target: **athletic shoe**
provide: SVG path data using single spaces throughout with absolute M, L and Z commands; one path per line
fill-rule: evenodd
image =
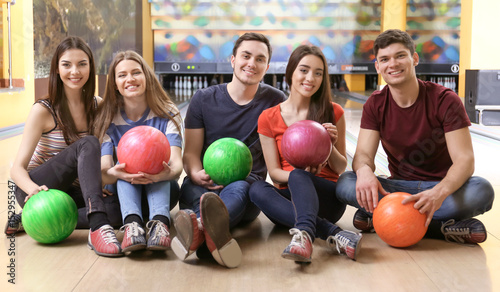
M 234 268 L 240 265 L 242 257 L 241 249 L 236 241 L 231 237 L 229 219 L 229 215 L 226 207 L 221 198 L 216 194 L 211 192 L 207 192 L 200 198 L 200 212 L 206 243 L 209 250 L 214 258 L 219 264 L 230 268 Z
M 147 241 L 147 250 L 166 250 L 170 248 L 171 244 L 171 240 L 169 230 L 167 226 L 162 222 L 158 220 L 151 220 L 145 225 L 148 230 L 148 235 L 149 237 Z
M 312 241 L 310 235 L 306 231 L 300 230 L 296 228 L 289 229 L 289 234 L 293 235 L 292 239 L 290 243 L 283 252 L 281 256 L 286 259 L 294 260 L 296 262 L 304 262 L 306 263 L 311 262 L 312 254 L 313 250 L 312 245 Z
M 89 231 L 88 244 L 89 248 L 95 251 L 95 253 L 101 256 L 116 257 L 123 255 L 120 244 L 115 235 L 113 227 L 107 224 L 94 231 Z
M 133 223 L 128 223 L 124 225 L 120 228 L 120 232 L 124 232 L 124 236 L 121 245 L 123 253 L 145 249 L 147 245 L 146 246 L 145 232 L 143 228 L 136 222 L 131 222 Z
M 353 219 L 353 223 L 354 227 L 362 231 L 363 232 L 374 232 L 373 222 L 371 217 L 365 212 L 360 209 L 358 209 L 355 213 Z
M 453 242 L 465 244 L 474 244 L 481 243 L 485 241 L 487 237 L 487 233 L 484 225 L 480 220 L 473 218 L 457 221 L 456 223 L 454 219 L 451 219 L 443 223 L 441 227 L 441 232 L 445 235 L 445 240 L 449 242 Z
M 6 223 L 5 227 L 4 232 L 6 235 L 10 235 L 15 234 L 24 230 L 22 223 L 22 213 L 16 214 L 15 213 L 9 217 Z
M 343 230 L 333 236 L 329 236 L 327 239 L 327 243 L 328 247 L 330 247 L 332 251 L 336 253 L 345 255 L 351 259 L 355 261 L 361 249 L 361 245 L 362 235 L 351 231 Z
M 193 211 L 188 209 L 184 209 L 177 212 L 174 218 L 174 225 L 176 230 L 177 236 L 173 238 L 172 245 L 172 249 L 176 255 L 179 259 L 184 260 L 199 248 L 201 244 L 205 241 L 205 237 L 203 232 L 203 228 L 200 221 L 198 220 L 196 215 Z

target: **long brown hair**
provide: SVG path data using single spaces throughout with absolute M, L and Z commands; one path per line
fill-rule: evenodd
M 137 62 L 141 67 L 145 75 L 146 83 L 146 100 L 149 107 L 158 117 L 166 118 L 173 121 L 182 136 L 181 126 L 175 118 L 180 113 L 177 108 L 163 88 L 154 73 L 154 72 L 140 55 L 134 51 L 129 50 L 118 52 L 111 63 L 108 75 L 106 87 L 103 100 L 99 108 L 98 115 L 96 119 L 96 135 L 101 141 L 112 121 L 120 109 L 124 108 L 124 101 L 123 97 L 117 89 L 115 76 L 116 72 L 116 66 L 121 62 L 125 60 L 131 60 Z
M 286 68 L 285 79 L 291 88 L 292 82 L 292 76 L 302 58 L 308 55 L 313 55 L 318 57 L 322 60 L 324 68 L 323 79 L 319 89 L 314 93 L 311 99 L 308 112 L 307 119 L 316 121 L 320 123 L 330 123 L 335 124 L 330 85 L 330 79 L 328 71 L 328 66 L 325 58 L 321 50 L 317 46 L 305 45 L 299 45 L 292 53 L 290 57 Z
M 68 145 L 79 139 L 78 133 L 77 129 L 68 106 L 68 102 L 64 90 L 64 86 L 58 72 L 59 61 L 62 55 L 67 51 L 73 49 L 77 49 L 83 51 L 89 57 L 89 78 L 82 88 L 82 99 L 84 103 L 87 123 L 87 128 L 90 134 L 93 134 L 94 124 L 96 112 L 94 97 L 95 87 L 95 68 L 93 55 L 91 49 L 82 38 L 74 36 L 68 36 L 57 47 L 52 59 L 49 77 L 48 95 L 44 98 L 49 100 L 54 110 L 59 128 L 62 130 L 65 141 Z

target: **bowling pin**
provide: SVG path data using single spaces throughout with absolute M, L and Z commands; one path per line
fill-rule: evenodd
M 194 76 L 193 79 L 193 89 L 197 89 L 198 87 L 197 76 Z

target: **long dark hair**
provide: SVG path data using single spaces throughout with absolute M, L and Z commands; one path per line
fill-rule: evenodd
M 322 61 L 324 66 L 323 79 L 320 87 L 313 95 L 310 102 L 307 119 L 316 121 L 320 123 L 330 123 L 335 124 L 330 85 L 330 78 L 328 72 L 328 66 L 325 58 L 321 50 L 317 46 L 305 45 L 299 45 L 292 53 L 287 64 L 285 78 L 287 84 L 292 85 L 292 76 L 302 58 L 308 55 L 313 55 L 319 57 Z
M 57 47 L 52 59 L 49 78 L 48 97 L 46 97 L 50 102 L 54 110 L 59 128 L 62 130 L 65 141 L 68 145 L 79 139 L 79 135 L 69 109 L 67 99 L 64 90 L 64 86 L 58 72 L 59 61 L 62 55 L 67 51 L 73 49 L 78 49 L 86 53 L 89 59 L 89 78 L 82 88 L 82 99 L 84 103 L 87 122 L 87 128 L 90 134 L 93 134 L 94 123 L 96 112 L 94 97 L 95 89 L 95 68 L 93 55 L 91 49 L 82 38 L 74 36 L 68 36 Z
M 134 51 L 128 50 L 126 51 L 118 52 L 114 58 L 110 66 L 103 101 L 99 107 L 99 112 L 96 124 L 96 135 L 101 141 L 104 136 L 113 119 L 119 111 L 124 105 L 123 97 L 118 90 L 116 84 L 116 66 L 121 62 L 125 60 L 131 60 L 137 62 L 141 67 L 145 75 L 146 83 L 146 100 L 149 108 L 159 117 L 166 118 L 172 121 L 182 135 L 182 126 L 180 120 L 180 113 L 175 105 L 163 88 L 161 84 L 156 77 L 155 73 L 142 57 Z

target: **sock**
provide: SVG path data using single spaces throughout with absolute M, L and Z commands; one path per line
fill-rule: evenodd
M 88 218 L 91 232 L 97 230 L 104 225 L 109 224 L 109 221 L 107 217 L 106 213 L 102 212 L 89 213 Z
M 444 235 L 441 231 L 441 229 L 443 222 L 439 220 L 431 220 L 431 222 L 428 227 L 427 231 L 424 237 L 428 238 L 439 239 L 445 239 Z
M 166 225 L 166 226 L 170 228 L 170 221 L 168 217 L 161 215 L 155 215 L 153 218 L 153 220 L 158 220 Z
M 134 222 L 137 222 L 141 227 L 143 226 L 143 222 L 142 218 L 138 215 L 134 214 L 127 215 L 124 221 L 124 225 L 127 224 Z

